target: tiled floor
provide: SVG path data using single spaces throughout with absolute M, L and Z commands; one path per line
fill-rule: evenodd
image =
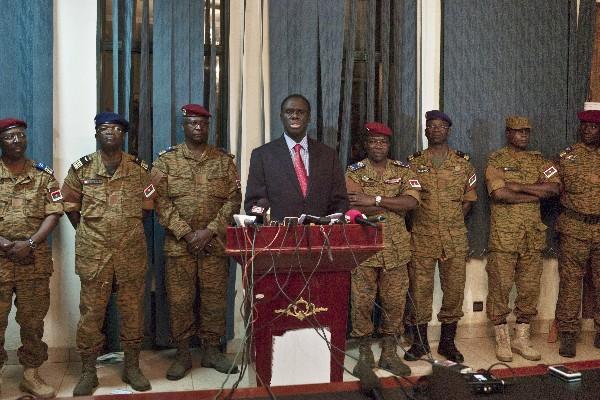
M 226 376 L 211 369 L 200 368 L 200 355 L 198 351 L 193 351 L 193 361 L 195 368 L 183 379 L 175 382 L 167 380 L 164 376 L 175 350 L 165 350 L 161 351 L 142 351 L 141 368 L 151 381 L 153 392 L 197 390 L 218 388 L 222 386 L 229 387 L 236 381 L 238 375 L 233 375 L 224 383 Z M 591 332 L 583 333 L 577 348 L 577 357 L 573 359 L 564 358 L 558 355 L 558 343 L 546 344 L 546 334 L 533 337 L 535 347 L 542 352 L 542 361 L 531 362 L 515 354 L 511 367 L 517 367 L 587 360 L 600 359 L 600 350 L 593 347 L 593 337 Z M 46 363 L 41 368 L 41 374 L 47 382 L 58 389 L 58 397 L 70 397 L 80 374 L 80 363 Z M 497 361 L 494 354 L 493 338 L 457 339 L 457 346 L 465 355 L 465 364 L 475 369 L 486 368 Z M 98 366 L 98 374 L 101 386 L 96 390 L 95 395 L 112 393 L 116 391 L 134 392 L 129 386 L 121 381 L 120 377 L 122 368 L 122 364 L 108 364 Z M 22 374 L 22 367 L 18 365 L 7 365 L 4 370 L 2 389 L 0 398 L 13 400 L 22 395 L 18 387 Z M 431 365 L 425 361 L 407 362 L 415 375 L 425 375 L 431 372 Z M 345 363 L 348 370 L 352 370 L 358 351 L 355 345 L 350 343 Z M 250 368 L 238 387 L 255 387 L 255 379 Z M 437 343 L 432 343 L 432 356 L 440 358 L 436 353 Z M 346 371 L 344 377 L 346 381 L 357 380 Z M 373 346 L 376 359 L 379 354 L 379 346 Z M 385 377 L 391 374 L 379 370 L 378 375 Z

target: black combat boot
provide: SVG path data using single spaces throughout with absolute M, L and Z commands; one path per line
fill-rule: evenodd
M 224 373 L 228 373 L 235 374 L 239 372 L 238 367 L 221 352 L 218 345 L 208 344 L 204 344 L 204 350 L 201 361 L 201 366 L 208 368 L 213 368 L 219 372 Z
M 404 355 L 404 359 L 408 361 L 415 361 L 419 359 L 426 354 L 430 352 L 430 349 L 427 336 L 427 324 L 421 324 L 416 326 L 416 328 L 414 331 L 414 339 L 413 344 L 408 351 L 406 351 Z
M 175 355 L 175 359 L 168 369 L 165 377 L 169 380 L 180 380 L 191 370 L 192 366 L 192 362 L 191 355 L 189 347 L 189 340 L 186 339 L 177 343 L 177 351 Z
M 95 389 L 99 384 L 96 371 L 96 360 L 97 356 L 96 354 L 86 355 L 81 354 L 82 364 L 82 373 L 80 378 L 78 382 L 73 391 L 73 396 L 87 396 L 92 395 Z
M 442 323 L 441 328 L 441 335 L 439 344 L 437 352 L 449 360 L 454 362 L 461 363 L 464 361 L 464 358 L 460 351 L 456 348 L 454 340 L 455 340 L 456 331 L 457 327 L 457 321 L 452 323 Z
M 401 359 L 397 353 L 397 344 L 394 336 L 385 336 L 381 342 L 382 350 L 379 362 L 379 367 L 399 376 L 408 376 L 412 373 L 410 369 Z
M 559 354 L 564 357 L 572 358 L 576 356 L 576 332 L 559 332 L 560 343 Z
M 126 348 L 125 350 L 124 369 L 122 378 L 123 382 L 128 383 L 135 391 L 147 391 L 151 389 L 151 385 L 147 378 L 143 374 L 139 367 L 139 359 L 140 349 Z

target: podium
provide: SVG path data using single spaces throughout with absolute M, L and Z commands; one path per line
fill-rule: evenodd
M 226 254 L 233 257 L 242 267 L 243 285 L 247 298 L 246 307 L 252 307 L 252 311 L 247 310 L 247 315 L 252 315 L 252 333 L 256 371 L 260 381 L 268 385 L 271 381 L 273 337 L 294 329 L 326 327 L 331 332 L 330 361 L 330 382 L 342 381 L 350 289 L 350 272 L 364 260 L 383 249 L 382 225 L 375 228 L 352 224 L 321 225 L 321 226 L 308 225 L 290 226 L 228 227 Z

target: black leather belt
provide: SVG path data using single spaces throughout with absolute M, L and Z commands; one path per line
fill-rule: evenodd
M 578 220 L 587 224 L 600 224 L 600 215 L 586 214 L 580 213 L 573 210 L 567 208 L 563 208 L 563 213 L 569 217 Z

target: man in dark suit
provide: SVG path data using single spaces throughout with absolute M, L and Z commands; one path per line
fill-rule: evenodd
M 244 206 L 248 214 L 254 205 L 268 205 L 271 209 L 271 219 L 281 221 L 285 217 L 297 217 L 304 213 L 317 216 L 323 216 L 337 212 L 345 212 L 348 208 L 348 201 L 344 176 L 337 154 L 333 149 L 307 136 L 306 132 L 310 119 L 310 103 L 303 95 L 293 94 L 285 98 L 281 105 L 280 117 L 284 128 L 284 133 L 281 137 L 253 150 L 251 157 Z

